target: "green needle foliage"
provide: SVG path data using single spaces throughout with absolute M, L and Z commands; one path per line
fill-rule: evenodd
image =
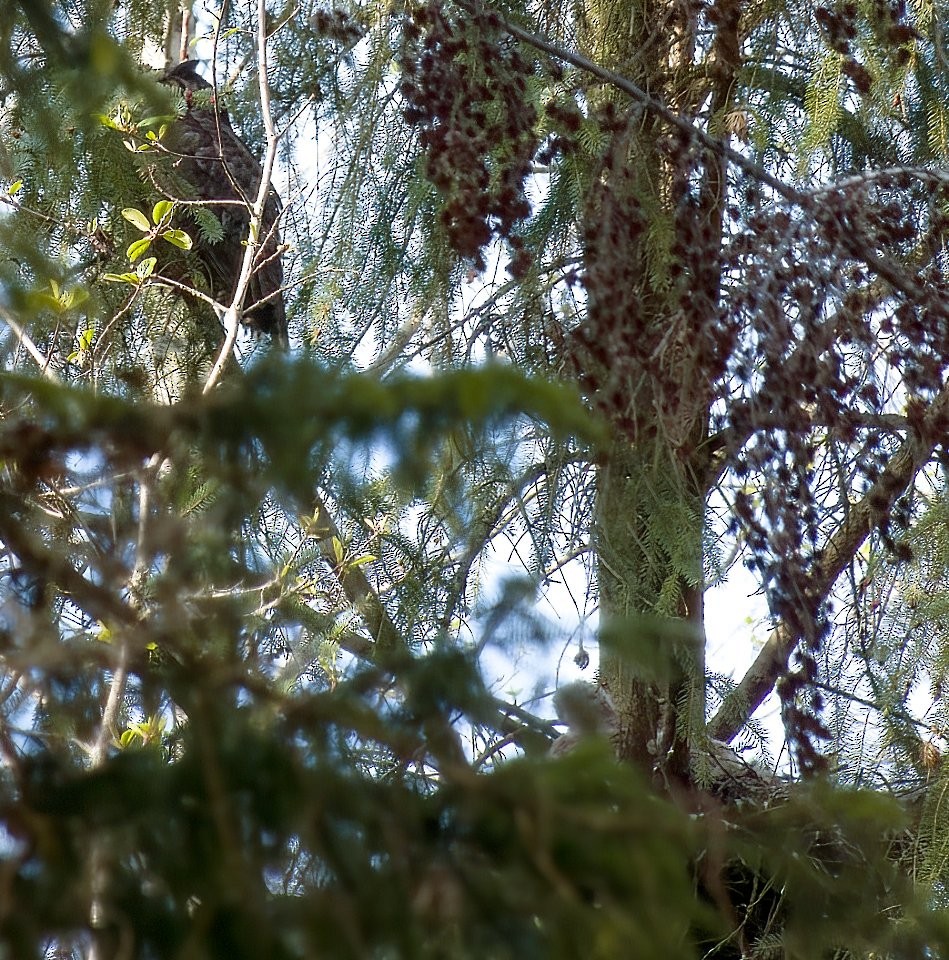
M 949 956 L 946 672 L 949 667 L 945 482 L 949 356 L 945 11 L 938 4 L 600 0 L 563 4 L 455 1 L 170 5 L 150 0 L 22 0 L 3 9 L 0 49 L 0 958 L 243 958 L 912 958 Z M 705 592 L 744 563 L 769 607 L 766 644 L 743 677 L 706 662 Z M 239 324 L 262 252 L 280 259 L 292 350 L 285 356 Z M 175 94 L 158 80 L 185 49 L 211 86 Z M 221 160 L 222 139 L 245 173 L 272 177 L 259 205 Z M 774 691 L 786 729 L 783 747 L 755 712 Z M 228 191 L 204 198 L 193 179 L 210 169 Z M 586 670 L 594 650 L 598 672 L 570 685 L 565 663 Z M 261 237 L 261 203 L 280 233 Z

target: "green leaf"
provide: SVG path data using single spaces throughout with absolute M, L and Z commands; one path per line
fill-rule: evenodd
M 137 284 L 140 279 L 136 273 L 127 272 L 129 273 L 117 274 L 110 273 L 102 275 L 102 279 L 107 282 L 116 282 Z
M 127 256 L 130 262 L 133 263 L 148 250 L 152 242 L 150 237 L 144 237 L 132 242 L 127 249 Z
M 62 308 L 66 310 L 74 308 L 87 300 L 89 296 L 89 292 L 84 287 L 74 287 L 67 293 L 63 293 L 59 298 Z
M 95 335 L 95 327 L 89 326 L 79 334 L 77 349 L 72 352 L 68 355 L 67 360 L 72 363 L 81 363 L 92 345 Z
M 144 280 L 151 276 L 154 270 L 157 260 L 155 257 L 150 257 L 143 260 L 136 269 L 136 275 L 139 280 Z
M 21 190 L 23 186 L 23 181 L 18 179 L 13 182 L 10 186 L 7 191 L 9 196 L 13 196 Z
M 168 114 L 158 114 L 145 118 L 136 124 L 137 129 L 152 128 L 161 123 L 158 136 L 161 137 L 167 126 Z
M 57 298 L 48 293 L 44 292 L 31 294 L 28 301 L 31 307 L 36 310 L 45 309 L 53 310 L 58 312 L 60 305 Z
M 104 114 L 94 114 L 95 117 L 101 125 L 114 130 L 123 130 L 122 126 L 112 117 Z
M 163 232 L 161 235 L 163 239 L 175 246 L 185 250 L 190 250 L 193 245 L 191 238 L 185 231 L 178 229 L 171 229 Z
M 170 219 L 170 215 L 173 209 L 174 205 L 170 200 L 162 200 L 155 203 L 152 212 L 152 222 L 156 225 L 161 225 L 166 219 Z
M 68 291 L 60 286 L 56 280 L 52 279 L 48 281 L 49 290 L 31 292 L 28 296 L 28 301 L 33 308 L 39 310 L 48 309 L 58 313 L 62 313 L 84 302 L 90 295 L 84 287 L 75 287 Z
M 151 226 L 145 214 L 134 208 L 126 208 L 122 210 L 122 217 L 139 229 L 144 232 L 148 232 Z

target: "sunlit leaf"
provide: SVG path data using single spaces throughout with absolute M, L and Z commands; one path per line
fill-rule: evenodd
M 132 242 L 127 249 L 127 256 L 130 262 L 133 263 L 148 250 L 151 244 L 151 238 L 145 237 Z
M 190 250 L 193 245 L 191 238 L 185 231 L 178 229 L 165 230 L 161 235 L 166 241 L 179 248 L 186 250 Z
M 141 231 L 146 232 L 150 230 L 151 226 L 145 214 L 136 208 L 124 208 L 121 213 L 122 217 L 131 223 Z
M 155 225 L 159 225 L 168 218 L 169 218 L 174 206 L 173 202 L 168 200 L 163 199 L 155 203 L 152 212 L 152 221 Z

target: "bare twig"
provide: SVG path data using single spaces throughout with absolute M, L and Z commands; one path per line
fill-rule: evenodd
M 267 144 L 258 191 L 252 206 L 249 230 L 240 273 L 233 297 L 222 318 L 226 331 L 226 338 L 202 391 L 205 395 L 215 387 L 233 350 L 239 326 L 241 309 L 256 266 L 256 254 L 261 242 L 260 232 L 263 214 L 270 190 L 279 137 L 274 127 L 268 76 L 267 51 L 266 12 L 263 0 L 258 1 L 257 58 L 260 104 Z
M 106 704 L 101 718 L 97 735 L 91 751 L 90 765 L 93 770 L 102 767 L 108 758 L 109 748 L 117 738 L 119 720 L 127 686 L 130 651 L 130 635 L 123 629 L 117 638 L 115 663 Z M 103 938 L 98 935 L 110 922 L 105 896 L 108 880 L 107 848 L 104 838 L 96 837 L 93 843 L 90 856 L 90 882 L 92 893 L 89 916 L 93 937 L 89 956 L 90 960 L 107 960 Z M 131 607 L 141 613 L 141 590 L 148 571 L 148 555 L 147 536 L 152 484 L 160 466 L 160 456 L 156 453 L 145 467 L 139 482 L 139 517 L 135 564 L 128 584 L 129 602 Z
M 38 365 L 42 374 L 48 379 L 54 382 L 59 382 L 60 378 L 51 367 L 49 358 L 45 357 L 25 329 L 17 322 L 6 308 L 0 306 L 0 317 L 7 325 L 14 334 L 20 343 Z

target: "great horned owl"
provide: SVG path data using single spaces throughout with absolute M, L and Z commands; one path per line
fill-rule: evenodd
M 212 295 L 221 302 L 230 303 L 237 284 L 251 217 L 251 209 L 260 185 L 263 170 L 258 160 L 233 129 L 226 111 L 212 102 L 200 105 L 192 102 L 194 92 L 211 90 L 211 85 L 197 73 L 197 61 L 188 60 L 165 72 L 162 81 L 183 91 L 187 110 L 169 128 L 163 140 L 179 176 L 193 190 L 193 194 L 180 199 L 205 201 L 221 223 L 224 235 L 216 243 L 203 239 L 198 228 L 191 231 L 195 251 L 207 273 Z M 242 313 L 243 324 L 251 328 L 271 335 L 275 343 L 285 349 L 288 341 L 283 288 L 282 251 L 279 228 L 281 204 L 277 193 L 271 188 L 264 207 L 253 273 Z

